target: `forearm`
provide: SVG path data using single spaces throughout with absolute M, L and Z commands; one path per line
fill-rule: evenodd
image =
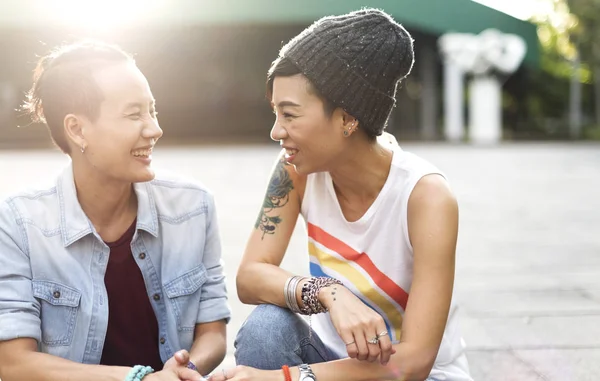
M 318 381 L 335 381 L 339 380 L 356 381 L 387 380 L 422 381 L 428 377 L 431 370 L 432 363 L 430 355 L 420 355 L 405 343 L 394 345 L 396 352 L 391 358 L 389 363 L 384 366 L 377 362 L 372 363 L 355 359 L 347 358 L 330 362 L 316 364 L 310 365 Z M 299 371 L 296 366 L 290 369 L 293 381 L 299 379 Z
M 32 380 L 41 381 L 124 381 L 131 368 L 126 367 L 106 366 L 81 364 L 46 354 L 37 352 L 28 352 L 18 351 L 2 359 L 2 365 L 0 368 L 0 379 L 3 381 L 28 381 Z
M 225 335 L 218 332 L 206 332 L 196 338 L 190 351 L 190 361 L 195 364 L 200 374 L 206 375 L 212 372 L 223 360 L 226 354 L 226 347 L 227 347 Z
M 284 287 L 287 280 L 292 274 L 278 266 L 265 263 L 250 263 L 243 265 L 238 272 L 236 280 L 238 295 L 240 299 L 243 303 L 256 305 L 261 304 L 271 304 L 286 308 L 284 292 Z M 300 296 L 300 291 L 297 291 L 298 300 Z M 300 285 L 296 288 L 300 290 Z

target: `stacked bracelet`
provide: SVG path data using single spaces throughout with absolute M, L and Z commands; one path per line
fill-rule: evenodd
M 305 315 L 309 315 L 327 312 L 327 310 L 320 302 L 318 298 L 319 292 L 322 288 L 335 284 L 342 284 L 339 280 L 328 277 L 314 277 L 310 278 L 303 284 L 302 288 L 301 297 L 303 306 L 299 307 L 296 295 L 296 291 L 299 283 L 306 279 L 306 278 L 299 276 L 295 276 L 288 278 L 284 286 L 284 297 L 287 308 L 296 313 L 300 313 Z
M 339 280 L 327 277 L 311 277 L 302 287 L 302 298 L 303 306 L 300 312 L 305 315 L 319 314 L 320 313 L 327 312 L 327 310 L 318 299 L 319 293 L 321 289 L 335 284 L 343 284 Z
M 296 291 L 298 285 L 304 278 L 300 276 L 294 276 L 287 279 L 284 288 L 284 295 L 287 308 L 296 313 L 300 313 L 301 311 L 297 301 Z
M 125 379 L 125 381 L 140 381 L 146 376 L 154 372 L 153 368 L 147 366 L 135 365 L 128 374 Z

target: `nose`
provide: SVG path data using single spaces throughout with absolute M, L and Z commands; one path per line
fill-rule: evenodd
M 163 135 L 163 131 L 160 127 L 157 120 L 155 119 L 151 119 L 146 125 L 142 132 L 142 137 L 146 139 L 152 139 L 155 141 L 159 139 Z
M 280 125 L 277 120 L 276 120 L 272 128 L 270 136 L 272 140 L 276 141 L 280 141 L 283 140 L 288 137 L 288 135 L 286 129 Z

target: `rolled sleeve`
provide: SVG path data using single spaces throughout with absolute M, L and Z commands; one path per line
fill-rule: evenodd
M 21 222 L 18 218 L 12 205 L 8 199 L 0 205 L 0 342 L 20 338 L 33 338 L 39 342 L 41 337 L 40 303 L 33 297 L 31 265 L 27 253 L 27 243 L 26 234 Z
M 197 323 L 204 323 L 222 320 L 229 322 L 231 315 L 230 307 L 228 303 L 226 281 L 221 253 L 221 246 L 219 230 L 216 215 L 214 200 L 211 195 L 209 202 L 207 217 L 207 224 L 206 239 L 204 251 L 203 263 L 207 271 L 207 282 L 202 286 L 199 314 L 198 313 Z

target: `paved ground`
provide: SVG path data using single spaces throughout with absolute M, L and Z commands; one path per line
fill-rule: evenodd
M 464 337 L 469 347 L 468 354 L 474 379 L 487 381 L 574 380 L 597 380 L 600 369 L 600 145 L 534 144 L 514 144 L 491 148 L 479 148 L 434 144 L 419 144 L 404 147 L 437 164 L 449 176 L 461 206 L 461 221 L 455 298 L 460 302 Z M 163 148 L 156 152 L 155 165 L 198 178 L 216 192 L 234 317 L 229 327 L 229 342 L 251 308 L 238 302 L 235 292 L 234 276 L 248 234 L 252 228 L 277 146 L 242 146 Z M 56 151 L 2 151 L 0 155 L 0 197 L 37 180 L 50 179 L 67 160 Z M 306 255 L 303 240 L 304 230 L 300 225 L 295 234 L 284 267 L 306 270 Z M 233 362 L 230 354 L 225 364 Z

